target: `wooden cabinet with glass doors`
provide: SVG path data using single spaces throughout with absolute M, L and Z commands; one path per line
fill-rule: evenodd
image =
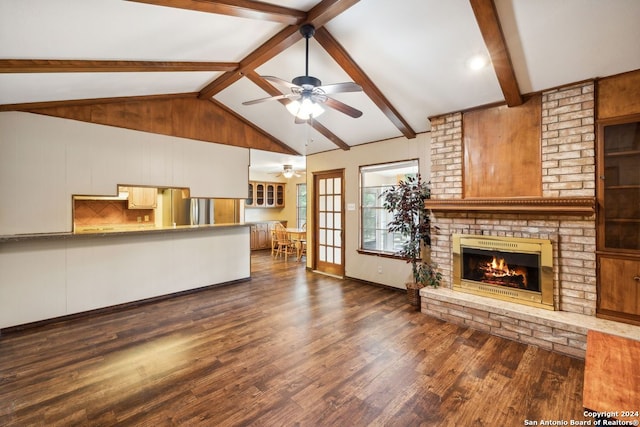
M 248 196 L 245 200 L 245 207 L 276 208 L 283 208 L 285 205 L 285 201 L 284 197 L 286 184 L 282 183 L 268 182 L 258 182 L 250 181 L 248 185 Z
M 598 316 L 601 317 L 640 325 L 640 115 L 601 121 L 598 126 L 598 294 Z

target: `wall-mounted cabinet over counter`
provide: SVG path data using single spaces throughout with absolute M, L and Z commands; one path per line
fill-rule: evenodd
M 248 184 L 248 194 L 245 200 L 245 207 L 276 208 L 283 208 L 285 205 L 285 183 L 269 182 L 264 182 L 250 181 Z
M 119 187 L 119 193 L 124 191 L 128 192 L 128 209 L 153 209 L 157 207 L 157 203 L 158 189 L 154 187 Z

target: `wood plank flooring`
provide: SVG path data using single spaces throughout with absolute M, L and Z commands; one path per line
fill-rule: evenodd
M 582 393 L 584 362 L 433 319 L 410 308 L 404 293 L 307 272 L 302 263 L 272 259 L 267 251 L 252 254 L 252 280 L 127 309 L 4 334 L 0 339 L 0 426 L 174 426 L 178 425 L 229 426 L 523 426 L 526 420 L 583 420 Z

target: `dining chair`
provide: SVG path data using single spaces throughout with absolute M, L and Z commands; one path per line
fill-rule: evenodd
M 284 228 L 281 229 L 276 227 L 275 234 L 276 238 L 275 251 L 275 256 L 279 257 L 284 254 L 285 262 L 288 258 L 288 255 L 292 255 L 295 254 L 295 245 L 287 232 Z
M 304 237 L 298 240 L 298 244 L 300 245 L 298 251 L 298 259 L 301 259 L 302 255 L 306 256 L 306 250 L 307 246 L 306 235 Z M 306 221 L 305 223 L 303 223 L 301 228 L 306 231 L 307 227 Z
M 271 230 L 271 255 L 272 257 L 276 255 L 277 243 L 277 236 L 276 232 L 278 229 L 283 230 L 285 229 L 284 225 L 280 222 L 276 222 L 273 226 Z

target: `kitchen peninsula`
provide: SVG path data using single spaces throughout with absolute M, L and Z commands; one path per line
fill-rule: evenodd
M 117 198 L 119 184 L 126 183 L 143 187 L 170 188 L 190 188 L 190 197 L 238 199 L 245 197 L 248 180 L 249 149 L 101 126 L 25 113 L 0 113 L 0 177 L 4 185 L 0 186 L 0 198 L 11 201 L 0 206 L 0 329 L 6 328 L 205 287 L 250 279 L 250 256 L 249 225 L 229 224 L 166 226 L 149 221 L 146 225 L 144 213 L 140 222 L 119 227 L 85 225 L 95 229 L 76 234 L 73 227 L 73 195 L 92 195 Z M 215 160 L 225 158 L 224 166 Z

